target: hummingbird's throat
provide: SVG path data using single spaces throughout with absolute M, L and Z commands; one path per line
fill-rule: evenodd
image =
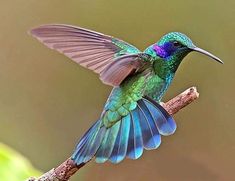
M 165 80 L 166 79 L 168 79 L 168 77 L 174 75 L 180 64 L 183 58 L 175 57 L 171 56 L 166 59 L 168 60 L 164 59 L 157 59 L 154 63 L 153 65 L 155 74 L 159 76 L 161 78 Z

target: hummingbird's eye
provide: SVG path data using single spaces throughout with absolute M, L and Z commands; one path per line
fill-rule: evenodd
M 181 43 L 177 41 L 174 41 L 173 44 L 175 47 L 180 47 L 181 45 Z

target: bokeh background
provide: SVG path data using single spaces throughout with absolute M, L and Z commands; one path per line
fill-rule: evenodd
M 48 1 L 26 0 L 10 0 L 1 2 L 0 11 L 1 20 L 0 25 L 0 141 L 14 148 L 30 160 L 35 167 L 43 171 L 47 171 L 64 161 L 72 152 L 78 140 L 88 127 L 99 117 L 104 103 L 112 87 L 101 84 L 96 74 L 79 66 L 64 56 L 47 48 L 26 33 L 30 28 L 47 23 L 65 23 L 88 28 L 123 39 L 142 49 L 155 42 L 164 34 L 170 31 L 180 31 L 192 38 L 195 44 L 213 53 L 222 59 L 226 64 L 221 65 L 200 54 L 193 53 L 188 56 L 181 65 L 174 82 L 163 100 L 167 100 L 191 86 L 197 86 L 201 98 L 175 115 L 178 124 L 178 128 L 174 136 L 164 138 L 161 147 L 157 150 L 145 152 L 141 158 L 135 161 L 127 160 L 117 165 L 107 163 L 103 164 L 89 163 L 74 176 L 70 181 L 125 181 L 129 180 L 142 181 L 150 180 L 173 181 L 200 181 L 235 180 L 234 172 L 235 166 L 235 102 L 234 96 L 235 88 L 235 53 L 234 49 L 235 45 L 235 0 L 215 0 L 198 1 L 192 0 L 185 1 L 147 0 L 137 0 L 133 1 L 121 0 L 70 0 L 64 1 L 52 0 Z

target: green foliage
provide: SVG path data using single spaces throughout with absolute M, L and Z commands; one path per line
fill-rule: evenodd
M 39 171 L 32 167 L 32 166 L 28 160 L 18 153 L 12 149 L 1 143 L 0 144 L 0 180 L 3 181 L 22 181 L 26 179 L 31 176 L 38 176 L 40 175 L 40 171 Z

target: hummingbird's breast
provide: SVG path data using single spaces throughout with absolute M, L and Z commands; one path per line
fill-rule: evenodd
M 151 77 L 148 81 L 146 85 L 144 95 L 148 96 L 155 100 L 155 101 L 160 102 L 163 96 L 171 83 L 173 78 L 173 75 L 171 74 L 165 77 L 164 79 L 159 76 L 156 74 L 152 76 Z

